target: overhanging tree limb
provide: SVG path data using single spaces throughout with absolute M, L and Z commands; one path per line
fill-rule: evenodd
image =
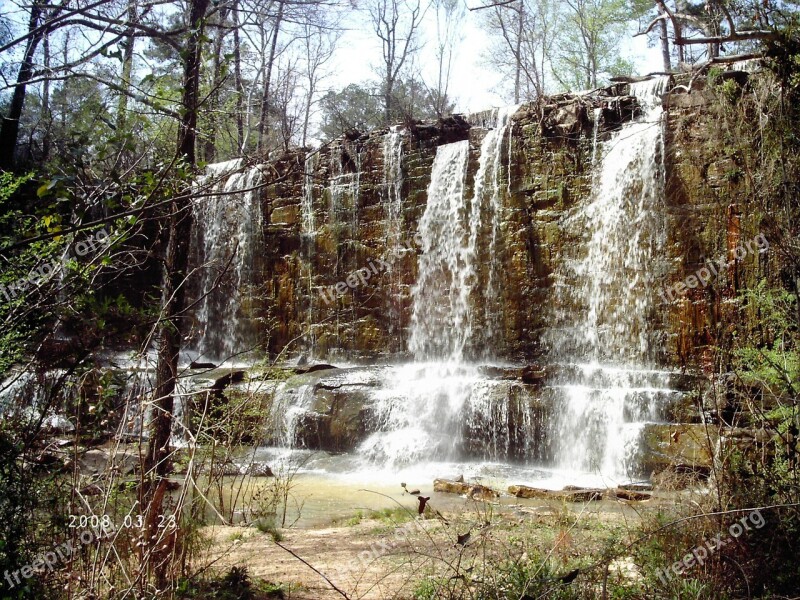
M 750 41 L 756 40 L 769 41 L 778 39 L 778 33 L 770 30 L 753 30 L 737 31 L 729 12 L 724 8 L 724 15 L 730 30 L 727 34 L 713 35 L 708 25 L 696 16 L 684 13 L 671 11 L 663 0 L 656 0 L 656 4 L 662 12 L 647 24 L 643 31 L 636 33 L 634 37 L 644 35 L 650 32 L 655 25 L 661 21 L 669 19 L 672 23 L 675 34 L 674 44 L 678 46 L 687 45 L 718 44 L 731 42 Z M 682 23 L 688 24 L 703 32 L 704 36 L 687 38 L 682 35 Z

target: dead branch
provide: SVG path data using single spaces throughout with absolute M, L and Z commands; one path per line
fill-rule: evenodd
M 277 541 L 274 541 L 275 544 L 287 552 L 295 558 L 307 566 L 321 577 L 340 595 L 347 600 L 350 600 L 349 596 L 339 588 L 325 575 L 304 559 L 288 548 Z
M 475 11 L 489 8 L 505 6 L 513 3 L 518 0 L 501 0 L 501 1 L 488 4 L 476 7 L 468 7 L 468 11 Z

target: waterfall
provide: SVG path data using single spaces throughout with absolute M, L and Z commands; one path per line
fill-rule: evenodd
M 387 229 L 387 249 L 392 250 L 391 242 L 396 242 L 400 234 L 400 228 L 402 224 L 402 187 L 403 183 L 402 166 L 403 145 L 404 135 L 398 126 L 393 126 L 384 138 L 383 143 L 383 156 L 384 160 L 383 171 L 384 201 L 386 209 Z
M 401 300 L 400 278 L 401 274 L 395 263 L 404 251 L 403 231 L 402 192 L 403 182 L 402 163 L 404 134 L 399 126 L 393 126 L 384 137 L 383 144 L 383 191 L 382 195 L 385 217 L 385 251 L 390 267 L 387 274 L 389 280 L 387 293 L 390 331 L 396 331 L 402 334 L 401 311 L 402 307 Z
M 511 124 L 511 117 L 519 110 L 519 104 L 498 109 L 495 127 L 488 132 L 482 143 L 479 166 L 475 181 L 474 205 L 479 205 L 484 195 L 488 197 L 488 206 L 491 216 L 491 229 L 488 253 L 489 269 L 485 295 L 484 312 L 485 329 L 483 339 L 485 348 L 484 357 L 492 359 L 487 341 L 497 339 L 497 335 L 502 335 L 499 319 L 503 305 L 500 275 L 501 267 L 499 242 L 503 211 L 500 176 L 501 154 L 504 139 Z M 511 134 L 508 140 L 507 186 L 506 191 L 510 197 L 511 169 Z
M 300 420 L 310 409 L 314 402 L 313 385 L 303 384 L 297 387 L 289 387 L 282 381 L 274 392 L 274 404 L 270 414 L 271 418 L 271 434 L 280 445 L 289 448 L 294 447 L 297 437 L 296 432 Z
M 313 205 L 314 201 L 315 174 L 319 161 L 319 151 L 312 151 L 307 154 L 304 161 L 303 194 L 301 202 L 301 240 L 303 248 L 305 274 L 300 276 L 307 282 L 307 300 L 305 324 L 306 332 L 306 350 L 311 358 L 316 354 L 316 334 L 314 326 L 315 293 L 314 288 L 314 266 L 313 262 L 315 251 L 316 222 Z
M 303 196 L 301 204 L 301 216 L 302 234 L 306 236 L 313 236 L 316 230 L 314 210 L 313 206 L 314 192 L 314 178 L 319 159 L 319 151 L 312 151 L 307 154 L 304 161 Z
M 332 148 L 329 161 L 329 178 L 328 193 L 330 201 L 328 226 L 332 229 L 334 238 L 338 242 L 338 252 L 334 273 L 335 281 L 344 279 L 352 269 L 362 267 L 349 262 L 357 257 L 353 246 L 348 246 L 342 239 L 356 240 L 360 199 L 362 164 L 362 149 L 360 145 L 342 140 L 338 148 Z M 349 310 L 350 324 L 343 326 L 340 321 L 346 316 L 343 310 L 334 310 L 336 338 L 332 346 L 336 348 L 343 348 L 342 333 L 348 329 L 353 329 L 356 317 L 354 304 Z
M 457 142 L 439 147 L 433 165 L 427 206 L 419 225 L 419 235 L 423 246 L 418 269 L 418 279 L 412 291 L 413 299 L 412 327 L 409 348 L 418 360 L 447 360 L 459 363 L 466 361 L 473 345 L 488 348 L 499 332 L 498 318 L 502 310 L 499 250 L 503 207 L 503 190 L 501 175 L 503 142 L 518 105 L 496 110 L 495 126 L 487 132 L 482 141 L 472 197 L 465 200 L 469 141 Z M 475 314 L 476 293 L 482 293 L 483 315 Z M 480 274 L 480 260 L 485 260 L 486 273 Z M 482 248 L 480 242 L 485 232 L 489 242 Z M 480 356 L 491 359 L 491 353 L 485 350 Z
M 469 455 L 500 460 L 527 446 L 527 429 L 533 421 L 527 396 L 508 389 L 506 384 L 488 379 L 470 360 L 492 356 L 486 352 L 476 352 L 476 348 L 488 348 L 498 329 L 496 315 L 501 311 L 500 269 L 498 265 L 504 190 L 501 179 L 503 143 L 517 106 L 496 111 L 495 126 L 483 137 L 472 196 L 467 195 L 467 180 L 470 148 L 468 140 L 438 146 L 427 192 L 427 204 L 417 229 L 423 252 L 419 256 L 417 281 L 412 289 L 412 311 L 409 346 L 416 362 L 393 369 L 386 387 L 376 396 L 374 426 L 378 431 L 361 444 L 360 453 L 371 460 L 393 465 L 433 460 L 451 460 Z M 487 434 L 487 441 L 474 444 L 471 434 L 479 431 Z M 484 311 L 476 311 L 476 302 L 483 302 Z
M 475 246 L 477 238 L 477 220 L 480 216 L 479 207 L 474 201 L 466 208 L 464 198 L 469 150 L 469 142 L 465 140 L 438 147 L 433 164 L 426 208 L 418 226 L 423 251 L 419 259 L 417 281 L 412 290 L 413 302 L 409 348 L 417 360 L 449 360 L 457 363 L 462 361 L 465 347 L 471 335 L 470 292 L 475 283 Z
M 192 245 L 192 265 L 200 270 L 199 305 L 194 315 L 199 328 L 199 338 L 195 349 L 204 360 L 226 360 L 249 350 L 255 345 L 252 325 L 243 310 L 243 301 L 248 301 L 250 288 L 253 284 L 253 261 L 261 228 L 260 194 L 257 188 L 262 178 L 261 167 L 244 168 L 241 159 L 206 166 L 206 175 L 198 181 L 198 188 L 204 189 L 204 195 L 194 198 L 194 221 Z
M 599 130 L 602 111 L 602 108 L 596 107 L 593 111 L 593 120 L 592 143 L 592 155 L 591 162 L 593 169 L 596 164 L 597 154 L 598 130 Z
M 423 252 L 419 259 L 418 278 L 412 290 L 413 306 L 409 347 L 418 362 L 396 368 L 389 376 L 389 386 L 375 397 L 374 422 L 379 432 L 370 436 L 360 447 L 359 452 L 372 461 L 387 464 L 406 464 L 434 458 L 451 458 L 457 452 L 459 419 L 463 408 L 477 379 L 476 373 L 460 366 L 465 345 L 470 336 L 469 292 L 474 282 L 474 237 L 470 228 L 476 212 L 465 210 L 464 195 L 470 142 L 465 141 L 438 146 L 432 169 L 426 208 L 419 224 L 419 231 Z M 445 361 L 440 363 L 420 361 Z
M 664 152 L 662 95 L 666 77 L 630 85 L 642 108 L 642 115 L 616 132 L 601 149 L 591 199 L 562 223 L 567 231 L 584 232 L 580 256 L 561 262 L 555 275 L 556 316 L 549 336 L 553 361 L 571 366 L 555 386 L 565 406 L 555 424 L 555 458 L 559 467 L 573 471 L 588 471 L 615 478 L 630 475 L 644 421 L 656 420 L 663 400 L 676 392 L 668 388 L 669 376 L 655 369 L 658 329 L 653 326 L 656 283 L 665 270 L 665 219 L 661 207 L 664 195 Z
M 361 165 L 362 156 L 360 148 L 351 146 L 343 141 L 338 152 L 331 152 L 329 167 L 330 176 L 329 181 L 331 222 L 354 226 L 356 217 L 360 191 Z

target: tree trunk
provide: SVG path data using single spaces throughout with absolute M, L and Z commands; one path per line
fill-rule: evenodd
M 257 149 L 260 153 L 265 151 L 267 131 L 266 124 L 269 111 L 269 101 L 272 72 L 277 46 L 277 41 L 283 17 L 284 5 L 283 0 L 279 0 L 278 5 L 278 11 L 273 30 L 270 51 L 264 79 L 264 88 L 261 109 L 261 115 L 258 127 L 259 140 Z
M 243 103 L 244 95 L 244 88 L 241 70 L 241 58 L 239 28 L 238 13 L 239 0 L 236 0 L 232 6 L 233 24 L 233 41 L 234 81 L 236 92 L 236 116 L 237 138 L 237 145 L 240 154 L 244 154 L 244 107 Z
M 182 338 L 186 285 L 191 224 L 191 201 L 185 194 L 176 194 L 170 206 L 169 240 L 165 262 L 162 310 L 156 374 L 156 386 L 150 440 L 145 461 L 145 468 L 151 479 L 145 493 L 146 524 L 152 552 L 150 559 L 159 589 L 166 588 L 172 549 L 161 537 L 170 532 L 159 526 L 169 469 L 169 449 L 174 403 L 174 393 L 178 377 L 178 361 Z M 192 0 L 190 7 L 191 32 L 186 46 L 183 85 L 183 114 L 179 129 L 177 153 L 191 170 L 196 162 L 197 115 L 199 100 L 199 83 L 204 19 L 210 0 Z
M 120 94 L 117 107 L 116 132 L 118 137 L 124 134 L 127 119 L 128 97 L 128 92 L 130 88 L 133 68 L 133 64 L 135 40 L 135 31 L 133 27 L 129 27 L 126 31 L 126 36 L 120 85 L 125 91 Z M 138 11 L 136 0 L 130 0 L 128 10 L 128 21 L 132 24 L 136 23 Z
M 521 97 L 521 82 L 522 60 L 521 52 L 522 44 L 522 39 L 524 32 L 524 2 L 521 1 L 518 12 L 519 16 L 515 55 L 516 68 L 515 69 L 514 104 L 519 104 Z
M 668 36 L 668 29 L 666 19 L 662 19 L 659 23 L 660 29 L 660 37 L 663 66 L 665 72 L 671 72 L 671 60 Z
M 49 159 L 50 149 L 51 113 L 50 108 L 50 79 L 45 79 L 42 85 L 42 99 L 40 120 L 44 128 L 42 143 L 42 152 L 41 161 L 45 162 Z M 45 34 L 42 41 L 43 51 L 43 64 L 46 73 L 49 73 L 50 63 L 50 51 L 48 34 Z
M 384 126 L 390 126 L 392 121 L 392 98 L 394 83 L 391 79 L 387 79 L 385 92 L 384 95 Z
M 208 130 L 205 136 L 204 147 L 204 158 L 207 163 L 214 162 L 216 155 L 216 147 L 215 143 L 217 130 L 220 89 L 222 82 L 221 69 L 222 71 L 222 49 L 224 41 L 225 33 L 224 29 L 227 18 L 227 8 L 223 6 L 220 10 L 219 14 L 218 29 L 214 41 L 214 49 L 212 71 L 212 88 L 210 93 L 209 102 Z
M 19 123 L 22 113 L 25 99 L 27 82 L 31 78 L 33 71 L 33 59 L 36 49 L 45 31 L 41 29 L 29 38 L 17 78 L 8 112 L 0 127 L 0 169 L 10 170 L 13 166 L 14 154 L 16 149 L 19 132 Z M 42 10 L 39 2 L 35 2 L 31 7 L 28 31 L 32 33 L 38 26 Z

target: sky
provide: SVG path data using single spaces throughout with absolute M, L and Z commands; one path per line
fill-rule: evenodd
M 481 16 L 479 11 L 467 11 L 462 28 L 463 39 L 456 53 L 451 76 L 450 95 L 456 102 L 456 111 L 465 113 L 478 111 L 507 104 L 499 93 L 500 75 L 485 65 L 484 58 L 488 48 L 488 38 L 481 28 Z M 348 29 L 343 36 L 331 67 L 333 72 L 327 84 L 337 90 L 349 84 L 375 79 L 374 68 L 381 56 L 380 43 L 363 17 L 354 16 L 347 24 Z M 660 49 L 647 47 L 646 35 L 625 40 L 621 52 L 632 59 L 639 74 L 662 70 Z M 418 61 L 420 68 L 429 81 L 434 81 L 436 64 L 432 39 L 434 34 L 432 25 L 423 35 L 427 38 L 427 43 L 421 51 Z
M 479 111 L 508 104 L 501 94 L 502 83 L 500 75 L 485 64 L 485 57 L 488 51 L 489 41 L 482 27 L 483 16 L 480 11 L 466 11 L 462 23 L 462 40 L 455 53 L 452 68 L 449 95 L 455 102 L 457 112 L 466 113 Z M 351 11 L 346 12 L 345 29 L 329 68 L 331 73 L 321 87 L 339 90 L 347 85 L 376 79 L 375 69 L 381 57 L 380 41 L 372 30 L 367 15 L 362 11 Z M 658 48 L 648 48 L 646 36 L 628 38 L 623 42 L 622 55 L 632 59 L 639 74 L 661 70 L 661 56 Z M 429 83 L 435 81 L 436 64 L 434 44 L 435 34 L 435 22 L 432 11 L 429 11 L 422 32 L 423 45 L 416 62 L 416 68 Z M 24 27 L 25 11 L 7 0 L 0 0 L 0 12 L 20 23 L 20 27 Z M 467 6 L 475 6 L 486 0 L 461 0 Z

